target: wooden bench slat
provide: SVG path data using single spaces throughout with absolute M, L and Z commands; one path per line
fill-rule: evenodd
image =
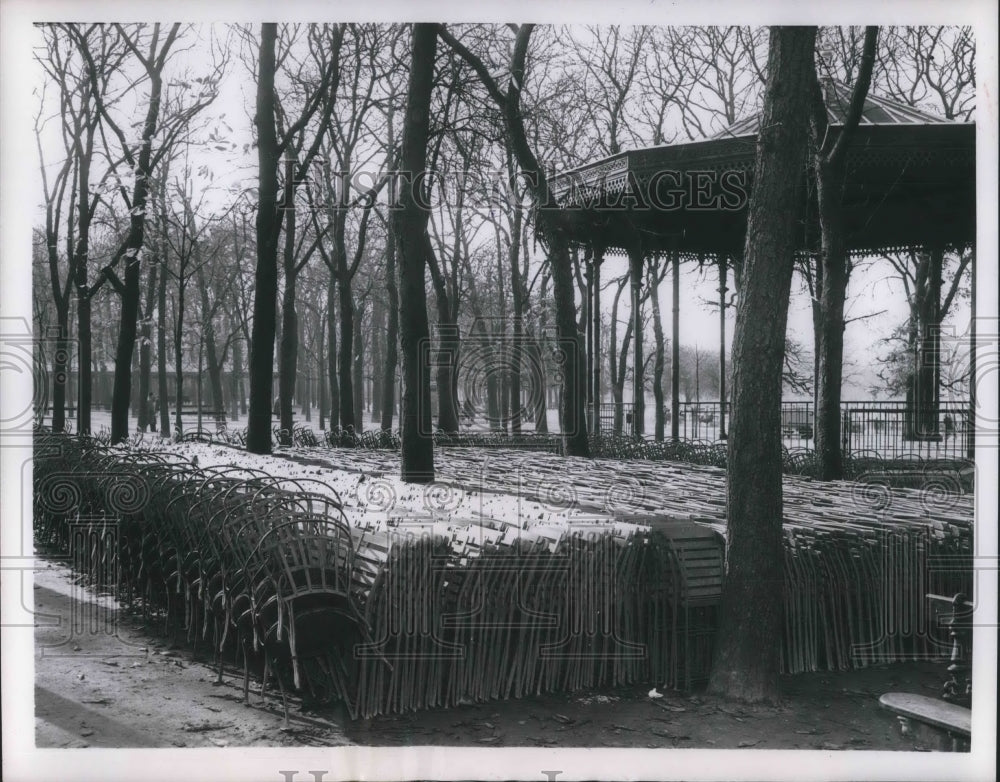
M 971 710 L 939 699 L 912 693 L 895 692 L 882 695 L 879 700 L 882 707 L 908 718 L 944 729 L 967 737 L 971 737 Z

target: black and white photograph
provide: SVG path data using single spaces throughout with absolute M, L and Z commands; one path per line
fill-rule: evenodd
M 996 779 L 998 327 L 996 8 L 979 0 L 804 8 L 794 3 L 370 3 L 0 3 L 0 477 L 4 780 L 575 780 L 598 779 L 990 780 Z

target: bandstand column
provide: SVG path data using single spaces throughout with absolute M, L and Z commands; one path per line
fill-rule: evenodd
M 589 424 L 588 429 L 593 432 L 593 422 L 596 416 L 593 404 L 593 390 L 590 380 L 592 368 L 594 364 L 594 338 L 591 315 L 593 304 L 593 271 L 594 267 L 592 250 L 588 249 L 584 259 L 584 274 L 586 286 L 586 299 L 582 308 L 585 319 L 585 326 L 586 356 L 584 374 L 586 381 L 585 400 L 587 412 L 586 417 Z
M 644 267 L 644 255 L 641 243 L 637 242 L 628 250 L 630 269 L 632 316 L 633 322 L 633 424 L 632 431 L 635 436 L 641 436 L 644 432 L 644 389 L 642 324 L 641 309 L 641 285 Z
M 680 376 L 679 321 L 680 291 L 679 278 L 679 254 L 675 251 L 671 254 L 672 266 L 672 291 L 673 295 L 672 308 L 672 346 L 671 381 L 671 437 L 674 442 L 679 441 L 679 402 Z
M 975 460 L 975 439 L 977 418 L 976 413 L 977 404 L 976 389 L 977 335 L 976 322 L 977 261 L 974 243 L 971 250 L 972 254 L 970 263 L 971 291 L 970 303 L 971 315 L 970 321 L 969 380 L 969 410 L 966 425 L 966 459 Z
M 594 414 L 593 418 L 592 431 L 596 433 L 600 431 L 601 381 L 601 348 L 600 267 L 604 257 L 604 247 L 595 244 L 593 252 L 592 269 L 591 330 L 592 349 L 591 378 L 590 388 Z
M 720 408 L 719 439 L 727 440 L 726 423 L 726 401 L 727 397 L 726 374 L 726 322 L 725 317 L 727 282 L 727 266 L 728 258 L 721 253 L 718 257 L 719 279 L 720 333 L 720 377 L 719 382 Z

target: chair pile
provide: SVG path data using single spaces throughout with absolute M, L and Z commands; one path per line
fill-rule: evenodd
M 163 610 L 166 622 L 181 615 L 190 640 L 207 637 L 210 626 L 219 661 L 227 639 L 234 636 L 243 655 L 245 698 L 248 686 L 251 655 L 263 659 L 266 680 L 272 670 L 283 692 L 289 685 L 322 702 L 337 697 L 353 705 L 348 693 L 354 682 L 348 659 L 352 642 L 366 638 L 356 600 L 353 534 L 336 497 L 305 480 L 280 479 L 249 468 L 201 468 L 168 452 L 114 449 L 89 440 L 38 432 L 36 436 L 33 503 L 37 543 L 70 551 L 88 575 L 113 573 L 120 599 L 142 598 L 146 610 Z
M 273 671 L 283 692 L 294 689 L 313 701 L 343 700 L 353 717 L 497 698 L 644 681 L 669 686 L 689 686 L 706 672 L 712 644 L 702 637 L 712 629 L 695 610 L 707 594 L 702 581 L 686 583 L 684 542 L 706 535 L 697 525 L 661 522 L 658 530 L 634 520 L 605 519 L 577 527 L 466 519 L 431 522 L 346 524 L 341 501 L 317 481 L 275 477 L 247 467 L 201 467 L 168 451 L 129 451 L 67 436 L 39 433 L 34 474 L 36 531 L 40 545 L 72 547 L 71 530 L 82 527 L 91 539 L 114 531 L 116 545 L 102 545 L 102 568 L 116 570 L 121 598 L 141 598 L 145 608 L 162 610 L 167 624 L 182 622 L 192 643 L 209 636 L 220 655 L 229 639 L 243 655 L 245 698 L 252 658 L 263 658 L 265 682 Z M 715 539 L 714 597 L 721 589 L 721 547 Z
M 406 496 L 376 513 L 347 494 L 396 471 L 393 453 L 294 446 L 281 457 L 340 472 L 342 496 L 322 480 L 276 476 L 251 467 L 201 466 L 171 451 L 113 448 L 89 439 L 38 432 L 34 475 L 36 536 L 40 544 L 78 550 L 81 565 L 121 582 L 123 594 L 182 622 L 192 642 L 210 635 L 219 654 L 230 641 L 243 655 L 245 693 L 252 659 L 263 662 L 265 682 L 273 671 L 283 692 L 291 688 L 316 701 L 343 700 L 355 717 L 538 693 L 638 683 L 687 688 L 708 676 L 724 571 L 725 475 L 718 467 L 558 458 L 539 452 L 450 449 L 437 458 L 442 495 L 423 493 L 435 512 L 406 507 Z M 797 479 L 785 482 L 785 627 L 781 659 L 786 672 L 844 668 L 934 653 L 936 637 L 923 626 L 922 595 L 971 591 L 972 514 L 969 499 L 854 484 L 821 484 Z M 458 496 L 484 497 L 478 514 Z M 210 452 L 193 445 L 188 454 Z
M 928 625 L 922 598 L 927 592 L 972 594 L 973 499 L 946 477 L 919 490 L 887 486 L 878 473 L 869 473 L 870 480 L 826 483 L 787 477 L 784 487 L 785 577 L 784 597 L 786 630 L 782 648 L 783 671 L 791 673 L 857 667 L 874 663 L 918 659 L 941 652 L 940 638 Z M 564 514 L 570 525 L 584 520 L 599 521 L 613 515 L 656 529 L 655 518 L 687 519 L 724 537 L 726 522 L 724 470 L 708 466 L 557 458 L 518 451 L 477 452 L 451 449 L 436 456 L 438 479 L 452 486 L 474 487 L 478 492 L 517 496 Z M 393 457 L 361 452 L 337 453 L 338 467 L 385 473 L 394 470 Z M 715 623 L 714 607 L 701 609 L 705 625 Z M 653 637 L 643 639 L 652 648 L 659 641 Z M 686 632 L 693 637 L 694 624 L 689 621 Z M 710 655 L 692 655 L 692 663 Z
M 449 524 L 421 531 L 414 528 L 379 530 L 359 548 L 359 559 L 380 552 L 364 613 L 375 643 L 355 648 L 359 666 L 359 714 L 367 715 L 550 692 L 645 682 L 687 688 L 707 675 L 715 622 L 706 620 L 721 595 L 722 548 L 716 534 L 692 524 L 663 520 L 652 527 L 629 519 L 577 528 L 518 528 L 513 525 Z

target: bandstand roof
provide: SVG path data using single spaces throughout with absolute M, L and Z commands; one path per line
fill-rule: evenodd
M 556 175 L 551 182 L 555 196 L 561 207 L 582 211 L 584 219 L 575 222 L 574 241 L 599 243 L 612 253 L 625 251 L 640 238 L 645 253 L 677 251 L 685 255 L 743 254 L 748 196 L 752 186 L 756 137 L 760 114 L 739 121 L 712 139 L 626 151 Z M 847 151 L 847 182 L 843 198 L 849 246 L 853 254 L 866 254 L 927 245 L 965 245 L 975 240 L 975 124 L 949 121 L 885 98 L 870 95 L 865 103 L 860 123 Z M 850 87 L 829 80 L 823 86 L 833 134 L 840 131 L 850 96 Z M 804 193 L 799 219 L 802 225 L 801 251 L 813 251 L 820 245 L 814 193 Z

